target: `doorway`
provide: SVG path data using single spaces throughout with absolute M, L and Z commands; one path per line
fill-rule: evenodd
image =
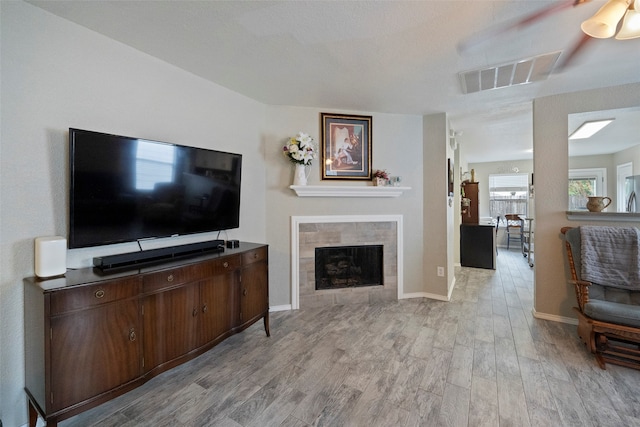
M 626 212 L 627 195 L 625 190 L 625 186 L 626 178 L 633 175 L 633 162 L 626 162 L 628 163 L 621 164 L 617 166 L 617 190 L 616 194 L 617 206 L 617 212 Z

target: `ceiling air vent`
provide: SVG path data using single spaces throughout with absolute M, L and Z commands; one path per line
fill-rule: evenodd
M 465 94 L 529 83 L 546 79 L 553 69 L 561 53 L 561 51 L 541 55 L 531 58 L 523 59 L 512 63 L 504 64 L 488 68 L 462 72 L 458 74 L 463 92 Z

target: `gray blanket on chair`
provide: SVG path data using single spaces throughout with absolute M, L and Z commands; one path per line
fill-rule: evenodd
M 640 241 L 639 229 L 632 227 L 586 226 L 580 226 L 581 244 L 581 278 L 594 283 L 629 290 L 640 290 L 640 253 L 639 249 Z

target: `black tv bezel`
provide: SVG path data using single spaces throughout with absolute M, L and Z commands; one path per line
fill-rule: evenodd
M 143 138 L 133 137 L 112 133 L 102 132 L 76 128 L 69 128 L 68 143 L 69 141 L 68 149 L 69 153 L 68 160 L 68 198 L 68 220 L 67 241 L 68 249 L 78 249 L 111 245 L 117 244 L 138 242 L 149 240 L 218 232 L 232 229 L 239 228 L 240 224 L 240 210 L 242 166 L 243 154 L 226 151 L 167 142 Z M 236 211 L 237 213 L 234 224 L 222 227 L 215 227 L 189 232 L 171 233 L 127 238 L 111 240 L 98 240 L 94 242 L 86 244 L 76 244 L 76 239 L 74 235 L 74 222 L 76 219 L 74 209 L 74 174 L 75 136 L 78 132 L 93 134 L 102 137 L 116 138 L 130 140 L 142 140 L 154 143 L 184 148 L 191 150 L 200 150 L 234 156 L 239 159 L 240 177 L 238 183 L 238 199 Z

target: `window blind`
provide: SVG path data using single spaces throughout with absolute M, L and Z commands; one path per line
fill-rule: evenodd
M 528 174 L 491 174 L 489 177 L 489 192 L 498 192 L 502 191 L 506 192 L 517 191 L 528 191 Z

